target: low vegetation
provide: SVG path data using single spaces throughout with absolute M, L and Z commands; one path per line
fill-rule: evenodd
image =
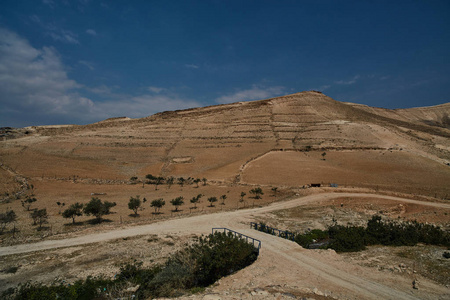
M 89 277 L 84 280 L 79 280 L 70 285 L 59 283 L 48 286 L 38 283 L 28 282 L 15 288 L 8 289 L 1 295 L 1 299 L 114 299 L 118 298 L 127 299 L 145 299 L 159 297 L 174 297 L 199 291 L 223 277 L 233 273 L 251 264 L 257 259 L 258 253 L 257 249 L 243 240 L 235 237 L 230 233 L 215 233 L 205 237 L 201 237 L 193 244 L 177 252 L 170 257 L 165 264 L 146 268 L 142 267 L 142 262 L 135 261 L 121 267 L 118 275 L 113 279 L 107 279 L 101 276 L 95 278 Z M 127 290 L 128 287 L 134 287 L 133 291 Z
M 408 222 L 383 221 L 381 216 L 373 216 L 368 222 L 366 227 L 356 226 L 346 226 L 334 224 L 326 230 L 315 229 L 303 234 L 295 234 L 294 240 L 300 245 L 305 248 L 331 248 L 338 252 L 348 252 L 364 250 L 368 245 L 403 246 L 413 246 L 419 243 L 441 246 L 450 247 L 450 234 L 439 227 L 434 225 L 420 223 L 416 221 Z M 268 227 L 264 224 L 258 224 L 255 229 L 274 235 L 274 230 Z

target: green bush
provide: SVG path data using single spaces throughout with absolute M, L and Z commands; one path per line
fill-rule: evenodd
M 156 297 L 176 297 L 188 292 L 194 292 L 213 283 L 220 278 L 242 269 L 255 261 L 258 255 L 257 249 L 243 240 L 235 237 L 230 233 L 215 233 L 208 236 L 199 238 L 197 242 L 176 253 L 170 257 L 164 266 L 157 266 L 149 268 L 142 268 L 142 262 L 134 261 L 120 267 L 120 271 L 114 280 L 89 277 L 85 280 L 79 280 L 72 285 L 56 284 L 48 286 L 38 283 L 28 282 L 13 289 L 9 289 L 1 294 L 1 299 L 50 299 L 86 300 L 95 299 L 107 299 L 107 293 L 113 298 L 113 292 L 122 290 L 128 283 L 138 284 L 139 288 L 135 294 L 136 299 L 146 299 Z
M 298 243 L 300 245 L 305 248 L 309 248 L 310 245 L 317 242 L 323 241 L 329 239 L 329 235 L 328 231 L 323 231 L 318 229 L 314 229 L 307 233 L 303 234 L 297 234 L 294 239 L 294 241 Z
M 364 227 L 334 225 L 329 228 L 329 235 L 332 240 L 331 244 L 328 247 L 333 249 L 338 252 L 347 252 L 360 251 L 365 249 L 366 241 L 366 233 Z

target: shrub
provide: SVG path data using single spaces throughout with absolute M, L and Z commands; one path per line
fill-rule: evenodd
M 316 229 L 304 234 L 297 234 L 294 239 L 294 241 L 298 243 L 300 245 L 305 248 L 309 248 L 310 245 L 317 242 L 323 241 L 329 239 L 329 235 L 328 231 L 324 231 L 317 229 Z
M 48 286 L 38 283 L 29 282 L 14 289 L 9 289 L 1 294 L 1 299 L 87 299 L 107 299 L 108 295 L 112 297 L 116 292 L 124 289 L 129 281 L 140 286 L 135 294 L 137 299 L 144 299 L 158 297 L 172 297 L 179 296 L 188 291 L 194 292 L 213 283 L 220 278 L 242 269 L 255 261 L 258 253 L 254 247 L 243 240 L 235 237 L 231 234 L 216 233 L 205 237 L 201 237 L 196 243 L 181 250 L 172 255 L 164 266 L 156 266 L 149 268 L 142 268 L 142 262 L 134 261 L 120 267 L 120 271 L 114 280 L 89 277 L 85 280 L 80 280 L 71 285 L 56 284 Z
M 366 241 L 366 232 L 364 227 L 351 226 L 345 226 L 335 225 L 329 228 L 329 235 L 332 240 L 331 244 L 328 246 L 338 252 L 345 252 L 360 251 L 365 249 Z

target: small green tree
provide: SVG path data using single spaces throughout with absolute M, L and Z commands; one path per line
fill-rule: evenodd
M 322 160 L 325 160 L 326 152 L 324 152 L 320 155 L 322 156 Z
M 164 202 L 163 198 L 158 198 L 160 199 L 156 199 L 151 202 L 151 207 L 154 207 L 155 209 L 155 214 L 159 213 L 161 208 L 165 205 L 165 200 Z
M 220 196 L 220 198 L 222 201 L 221 205 L 225 205 L 225 200 L 227 199 L 227 195 L 224 194 Z
M 243 202 L 244 200 L 244 196 L 245 198 L 246 194 L 245 192 L 241 192 L 240 197 L 241 197 L 240 202 Z
M 190 203 L 193 203 L 194 205 L 194 209 L 198 208 L 197 207 L 197 204 L 202 196 L 203 196 L 202 194 L 198 194 L 198 195 L 193 197 L 190 201 Z
M 179 185 L 181 186 L 181 189 L 183 187 L 186 181 L 183 177 L 179 177 L 177 180 Z
M 27 197 L 27 199 L 21 201 L 22 207 L 26 208 L 27 211 L 29 211 L 31 207 L 32 203 L 36 202 L 37 200 L 36 198 L 32 197 Z
M 77 216 L 81 216 L 82 214 L 82 212 L 83 204 L 82 204 L 78 202 L 77 203 L 70 205 L 71 206 L 67 209 L 63 211 L 62 216 L 65 218 L 72 218 L 73 224 L 75 224 L 75 217 Z
M 218 201 L 216 197 L 210 197 L 208 198 L 208 202 L 210 202 L 209 208 L 210 207 L 214 207 L 213 203 L 217 202 Z
M 207 179 L 206 178 L 202 178 L 203 186 L 206 186 L 207 182 Z
M 261 195 L 265 195 L 264 194 L 261 188 L 259 187 L 257 188 L 255 188 L 249 191 L 251 192 L 249 193 L 253 194 L 255 199 L 261 199 Z
M 13 210 L 10 210 L 4 213 L 0 213 L 0 234 L 3 234 L 4 230 L 10 222 L 11 223 L 13 222 L 18 218 Z
M 193 181 L 196 185 L 196 188 L 200 187 L 199 186 L 199 181 L 200 183 L 201 179 L 197 178 Z
M 61 214 L 61 210 L 65 205 L 65 203 L 60 203 L 62 202 L 58 201 L 55 203 L 58 205 L 59 211 L 58 213 Z
M 94 215 L 99 223 L 101 221 L 103 216 L 109 214 L 112 207 L 116 206 L 116 202 L 111 202 L 105 201 L 104 203 L 97 197 L 92 197 L 91 201 L 87 203 L 84 207 L 83 212 L 87 215 Z
M 147 174 L 145 177 L 147 180 L 147 182 L 145 183 L 149 184 L 153 184 L 154 180 L 155 182 L 156 177 L 151 174 Z
M 171 176 L 167 178 L 166 181 L 166 182 L 167 183 L 169 190 L 174 183 L 175 179 L 173 176 L 172 176 Z
M 277 195 L 278 187 L 274 187 L 271 189 L 273 193 L 273 196 L 276 196 Z
M 184 205 L 184 200 L 183 202 L 184 197 L 182 196 L 175 198 L 170 201 L 170 202 L 174 207 L 175 205 L 175 212 L 179 211 L 178 210 L 178 207 L 182 205 L 183 203 Z
M 128 208 L 133 211 L 135 216 L 139 215 L 138 214 L 137 212 L 140 207 L 141 207 L 141 203 L 140 196 L 138 195 L 135 197 L 130 197 L 129 203 L 128 204 Z
M 164 181 L 164 177 L 159 176 L 157 177 L 156 178 L 154 183 L 155 185 L 155 190 L 157 190 L 158 185 L 162 184 Z
M 42 227 L 42 224 L 46 223 L 48 218 L 47 210 L 45 208 L 43 209 L 36 209 L 31 212 L 30 215 L 33 220 L 33 225 L 39 224 L 39 229 L 43 228 Z

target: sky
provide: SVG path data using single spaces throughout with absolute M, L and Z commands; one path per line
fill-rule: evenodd
M 59 124 L 87 124 L 113 117 L 144 117 L 159 112 L 243 101 L 258 100 L 310 90 L 318 90 L 336 100 L 394 109 L 442 104 L 450 101 L 450 0 L 390 1 L 260 0 L 170 0 L 118 1 L 94 0 L 1 0 L 0 5 L 0 126 L 18 127 Z

